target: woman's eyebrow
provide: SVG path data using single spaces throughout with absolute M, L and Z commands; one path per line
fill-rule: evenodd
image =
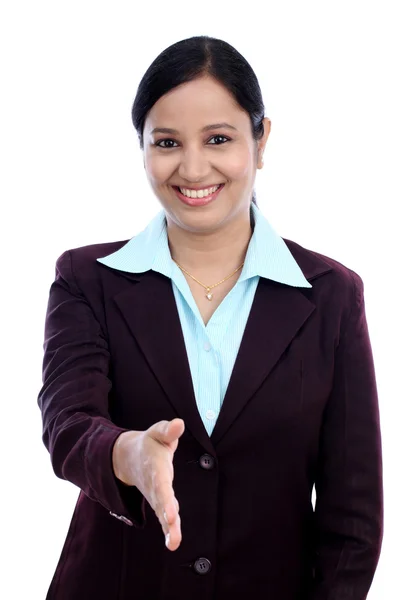
M 233 126 L 225 122 L 220 123 L 212 124 L 206 126 L 202 128 L 202 132 L 208 131 L 213 129 L 226 128 L 231 129 L 237 131 L 237 129 Z M 174 129 L 168 128 L 163 128 L 157 127 L 157 128 L 152 129 L 151 134 L 157 133 L 176 134 L 174 135 L 179 134 L 179 131 Z

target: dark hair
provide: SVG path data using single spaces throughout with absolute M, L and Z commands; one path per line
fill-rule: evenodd
M 259 140 L 264 134 L 263 118 L 265 109 L 258 80 L 251 66 L 241 54 L 232 46 L 225 41 L 207 36 L 196 36 L 174 43 L 159 54 L 146 71 L 140 82 L 132 108 L 132 120 L 139 138 L 140 148 L 143 149 L 143 132 L 146 116 L 158 99 L 177 86 L 205 75 L 211 76 L 222 84 L 231 93 L 238 103 L 248 114 L 251 120 L 252 132 L 254 140 Z M 255 192 L 251 200 L 256 204 Z

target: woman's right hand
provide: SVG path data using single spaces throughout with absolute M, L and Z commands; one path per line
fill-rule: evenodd
M 183 420 L 177 418 L 170 421 L 160 421 L 144 431 L 130 431 L 122 433 L 115 442 L 112 456 L 114 472 L 118 479 L 129 486 L 136 486 L 146 499 L 155 512 L 161 524 L 166 540 L 166 545 L 169 550 L 175 550 L 179 547 L 182 537 L 178 502 L 175 496 L 172 484 L 174 476 L 173 459 L 179 438 L 183 434 L 185 426 Z

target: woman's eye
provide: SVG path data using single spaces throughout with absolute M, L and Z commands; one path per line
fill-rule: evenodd
M 174 140 L 170 139 L 165 139 L 163 140 L 159 140 L 155 145 L 160 147 L 163 148 L 169 148 L 174 147 L 169 145 L 168 146 L 160 145 L 164 142 L 165 143 L 170 142 L 175 143 Z
M 210 139 L 210 140 L 214 139 L 225 140 L 220 143 L 211 144 L 214 145 L 221 145 L 221 143 L 226 143 L 224 142 L 229 141 L 229 138 L 220 134 L 218 135 L 216 135 L 211 138 Z

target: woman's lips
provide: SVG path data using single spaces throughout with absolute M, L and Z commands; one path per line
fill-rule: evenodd
M 186 196 L 181 193 L 178 187 L 172 186 L 177 196 L 181 201 L 187 205 L 192 206 L 203 206 L 209 204 L 214 200 L 215 200 L 218 195 L 223 188 L 225 184 L 221 184 L 219 188 L 215 192 L 209 196 L 205 198 L 190 198 Z

